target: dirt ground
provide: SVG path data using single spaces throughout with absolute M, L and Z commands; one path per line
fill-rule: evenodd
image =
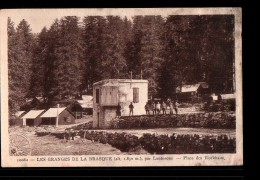
M 39 137 L 35 135 L 31 134 L 32 135 L 26 136 L 30 139 L 32 147 L 32 154 L 30 155 L 36 155 L 40 156 L 42 155 L 46 156 L 51 155 L 86 155 L 91 154 L 95 155 L 102 154 L 122 154 L 118 149 L 114 148 L 109 145 L 106 145 L 98 143 L 93 143 L 89 141 L 88 140 L 84 141 L 81 139 L 77 139 L 73 141 L 71 140 L 67 142 L 50 135 Z
M 31 156 L 35 156 L 62 155 L 113 155 L 134 154 L 150 154 L 148 153 L 142 149 L 132 152 L 122 152 L 108 144 L 103 144 L 95 142 L 91 142 L 90 140 L 84 140 L 80 138 L 66 142 L 51 135 L 44 136 L 40 137 L 37 136 L 32 133 L 26 135 L 30 139 L 31 143 L 32 151 Z
M 104 155 L 112 155 L 135 154 L 150 154 L 143 149 L 139 149 L 133 152 L 122 152 L 108 144 L 104 144 L 96 142 L 93 142 L 89 140 L 79 138 L 66 142 L 51 135 L 44 136 L 40 137 L 36 136 L 33 132 L 27 133 L 27 137 L 30 139 L 32 147 L 32 155 L 39 155 L 37 156 L 46 155 Z M 135 135 L 141 137 L 145 133 L 167 134 L 171 135 L 172 133 L 181 134 L 195 134 L 208 135 L 206 134 L 216 135 L 225 134 L 231 137 L 235 137 L 235 130 L 211 129 L 187 128 L 167 128 L 165 129 L 157 129 L 135 130 L 105 130 L 112 132 L 124 132 Z
M 92 142 L 89 140 L 84 140 L 80 138 L 66 142 L 51 135 L 43 136 L 40 137 L 35 135 L 35 131 L 46 131 L 50 132 L 55 131 L 64 131 L 65 129 L 77 124 L 73 124 L 74 125 L 70 125 L 55 127 L 13 127 L 9 128 L 9 133 L 24 134 L 30 140 L 32 149 L 31 155 L 35 156 L 62 155 L 112 155 L 135 154 L 150 154 L 142 149 L 138 149 L 132 152 L 121 152 L 119 149 L 115 148 L 108 144 L 104 144 L 96 142 Z M 235 130 L 215 129 L 188 128 L 187 128 L 159 128 L 155 129 L 150 129 L 126 130 L 103 130 L 101 131 L 116 132 L 124 132 L 140 137 L 145 133 L 158 134 L 165 134 L 172 135 L 173 133 L 180 134 L 196 134 L 207 135 L 205 134 L 216 135 L 225 134 L 231 137 L 235 137 Z M 83 120 L 78 120 L 77 125 L 85 123 L 93 118 L 89 117 Z

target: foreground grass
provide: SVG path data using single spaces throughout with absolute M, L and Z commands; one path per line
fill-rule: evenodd
M 67 142 L 50 135 L 39 137 L 33 134 L 27 135 L 27 137 L 31 140 L 32 146 L 32 156 L 36 156 L 61 155 L 114 155 L 135 154 L 149 154 L 142 149 L 136 150 L 138 151 L 124 153 L 108 144 L 103 144 L 95 142 L 91 142 L 90 140 L 84 140 L 80 138 L 75 140 L 71 140 Z

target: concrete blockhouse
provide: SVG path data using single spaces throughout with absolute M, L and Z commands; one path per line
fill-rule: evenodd
M 133 115 L 141 115 L 146 113 L 144 107 L 148 99 L 148 80 L 126 79 L 106 79 L 93 84 L 93 127 L 98 128 L 105 128 L 109 126 L 111 120 L 115 118 L 118 114 L 118 104 L 121 107 L 120 112 L 121 116 L 128 116 L 130 111 L 129 108 L 130 103 L 132 102 L 134 106 Z

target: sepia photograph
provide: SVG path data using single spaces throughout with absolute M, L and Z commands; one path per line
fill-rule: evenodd
M 38 167 L 104 166 L 160 166 L 243 165 L 242 84 L 241 8 L 169 8 L 155 9 L 25 9 L 0 11 L 1 23 L 1 149 L 3 167 Z

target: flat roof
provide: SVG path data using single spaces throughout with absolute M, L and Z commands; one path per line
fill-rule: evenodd
M 122 83 L 148 83 L 148 80 L 140 79 L 105 79 L 94 83 L 93 86 L 105 84 L 109 83 L 113 84 Z

